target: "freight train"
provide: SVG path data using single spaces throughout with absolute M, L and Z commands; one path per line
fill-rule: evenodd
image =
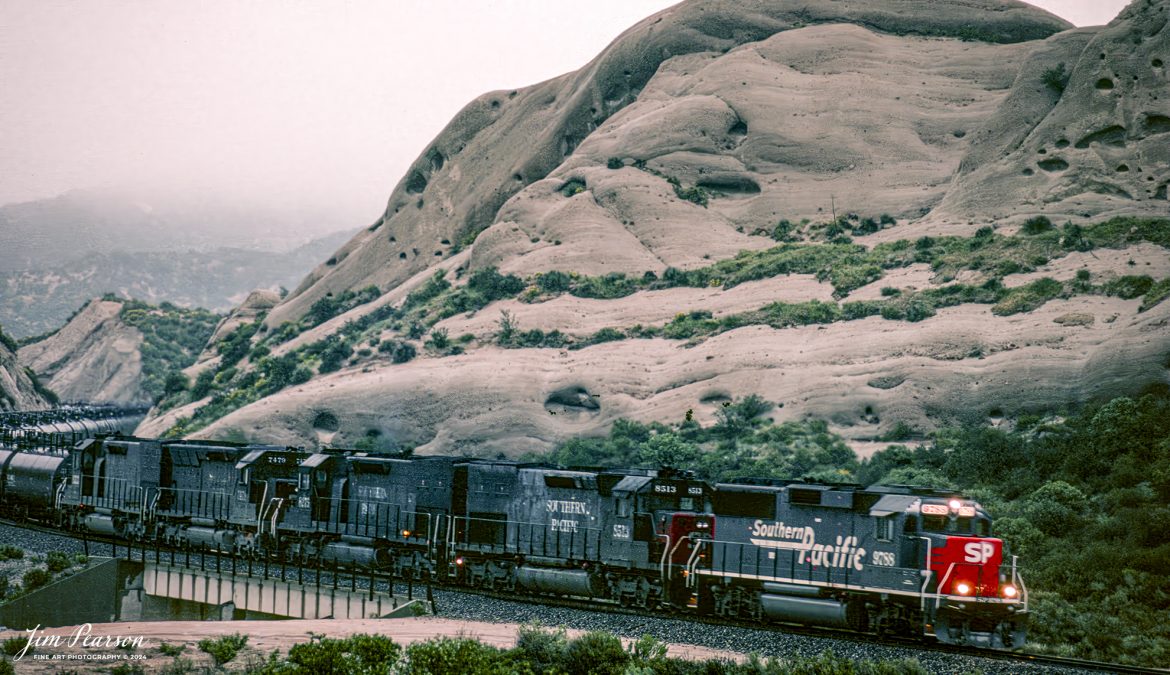
M 85 438 L 101 435 L 131 432 L 149 411 L 147 407 L 135 407 L 129 408 L 104 405 L 67 404 L 49 410 L 0 413 L 0 448 L 69 449 Z
M 951 491 L 746 479 L 712 485 L 685 471 L 666 469 L 574 469 L 474 458 L 389 456 L 343 451 L 306 452 L 296 448 L 214 442 L 107 437 L 84 440 L 67 455 L 0 450 L 0 506 L 11 516 L 40 520 L 61 528 L 186 549 L 202 549 L 303 564 L 386 570 L 395 574 L 484 589 L 563 596 L 658 611 L 835 627 L 862 632 L 937 638 L 940 642 L 1015 649 L 1023 645 L 1028 610 L 1027 590 L 1002 541 L 990 536 L 991 519 L 978 504 Z

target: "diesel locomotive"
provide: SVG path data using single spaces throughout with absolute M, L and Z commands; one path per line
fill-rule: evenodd
M 931 636 L 945 643 L 1016 649 L 1025 639 L 1028 597 L 1015 560 L 990 533 L 991 519 L 978 504 L 950 491 L 745 479 L 713 485 L 679 470 L 573 468 L 469 458 L 390 456 L 333 450 L 309 453 L 297 448 L 196 441 L 142 439 L 118 436 L 84 440 L 67 454 L 0 451 L 0 505 L 7 514 L 47 522 L 64 529 L 145 542 L 306 564 L 392 571 L 396 575 L 480 588 L 560 596 L 669 612 L 711 615 L 731 619 L 806 624 L 908 636 Z

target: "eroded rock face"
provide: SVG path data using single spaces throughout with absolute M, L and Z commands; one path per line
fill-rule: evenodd
M 1170 180 L 1170 81 L 1165 60 L 1170 57 L 1170 3 L 1165 0 L 1136 0 L 1107 27 L 1073 30 L 1048 39 L 1025 62 L 1004 105 L 975 134 L 976 143 L 966 158 L 940 209 L 940 216 L 960 218 L 1005 218 L 1019 213 L 1078 218 L 1119 213 L 1168 213 L 1167 185 Z
M 541 450 L 570 437 L 603 433 L 618 418 L 680 421 L 689 408 L 702 424 L 712 423 L 720 402 L 754 393 L 784 406 L 769 414 L 778 421 L 812 416 L 829 420 L 834 430 L 854 439 L 878 438 L 899 422 L 920 430 L 1059 407 L 1071 400 L 1087 400 L 1131 393 L 1135 382 L 1168 379 L 1166 327 L 1170 319 L 1170 302 L 1139 314 L 1139 300 L 1096 297 L 1054 301 L 1033 313 L 995 317 L 986 306 L 962 305 L 919 323 L 872 319 L 782 330 L 753 325 L 716 336 L 694 346 L 671 340 L 626 340 L 575 350 L 482 348 L 460 356 L 418 359 L 409 363 L 343 370 L 247 406 L 198 433 L 199 437 L 230 437 L 296 444 L 316 443 L 322 419 L 329 420 L 330 443 L 348 447 L 374 432 L 401 445 L 418 446 L 420 452 L 516 455 Z M 138 432 L 149 436 L 166 430 L 163 424 L 147 422 Z
M 140 352 L 143 336 L 139 330 L 122 322 L 119 317 L 124 304 L 116 301 L 94 300 L 58 332 L 45 340 L 20 348 L 20 360 L 33 369 L 46 384 L 64 401 L 84 401 L 96 403 L 133 404 L 150 403 L 150 396 L 142 389 L 142 357 Z
M 18 360 L 17 354 L 9 349 L 6 343 L 0 341 L 0 412 L 7 411 L 20 411 L 48 409 L 49 403 L 36 390 L 31 380 Z
M 541 199 L 565 181 L 541 182 L 557 169 L 604 167 L 609 154 L 656 161 L 689 185 L 699 181 L 699 169 L 715 171 L 701 179 L 731 196 L 746 197 L 765 187 L 757 173 L 777 179 L 768 192 L 747 204 L 699 214 L 678 205 L 657 217 L 675 226 L 668 232 L 639 217 L 672 190 L 662 179 L 629 170 L 607 179 L 609 190 L 594 191 L 599 205 L 576 205 L 563 216 L 578 224 L 577 233 L 615 236 L 639 247 L 611 262 L 610 268 L 638 270 L 667 265 L 656 254 L 668 246 L 672 263 L 697 260 L 705 249 L 715 257 L 750 245 L 734 228 L 764 214 L 771 221 L 828 211 L 833 192 L 843 198 L 864 183 L 859 199 L 882 192 L 880 206 L 894 212 L 913 212 L 941 198 L 937 184 L 925 197 L 917 194 L 926 184 L 945 183 L 964 149 L 954 136 L 991 112 L 1028 48 L 1020 46 L 1071 27 L 1065 21 L 1016 0 L 850 2 L 842 0 L 684 2 L 634 25 L 583 69 L 524 89 L 486 93 L 465 107 L 421 155 L 393 191 L 383 217 L 312 272 L 266 320 L 270 327 L 301 316 L 324 295 L 372 284 L 387 290 L 453 253 L 454 247 L 495 222 L 516 221 L 527 236 L 516 249 L 494 239 L 491 261 L 528 252 L 531 238 L 548 229 L 545 203 L 529 218 L 516 213 L 528 207 L 525 187 Z M 870 152 L 902 147 L 913 160 L 894 169 L 865 159 Z M 563 247 L 544 264 L 580 258 L 579 247 Z M 900 122 L 889 134 L 881 126 L 909 113 L 922 127 Z M 797 197 L 818 178 L 830 181 L 812 195 Z M 637 101 L 639 107 L 619 121 L 610 119 Z M 947 121 L 925 113 L 947 105 Z M 976 38 L 970 42 L 930 39 L 937 36 Z M 676 242 L 673 246 L 643 240 L 655 236 Z M 624 215 L 623 199 L 641 203 Z M 884 194 L 888 183 L 898 184 L 897 194 Z M 635 222 L 624 233 L 620 221 Z
M 397 185 L 383 218 L 310 275 L 296 292 L 268 315 L 269 327 L 298 318 L 321 296 L 377 284 L 384 297 L 306 332 L 272 353 L 317 341 L 385 302 L 397 303 L 440 268 L 454 284 L 489 265 L 522 277 L 552 270 L 594 275 L 688 269 L 777 244 L 765 235 L 780 219 L 829 221 L 832 213 L 892 214 L 900 223 L 857 243 L 957 234 L 1033 213 L 1159 214 L 1158 175 L 1170 165 L 1157 143 L 1165 80 L 1151 68 L 1164 41 L 1165 0 L 1139 0 L 1109 28 L 1079 30 L 1022 2 L 822 1 L 682 3 L 631 28 L 585 69 L 529 88 L 486 94 L 462 111 Z M 396 365 L 380 354 L 237 410 L 196 434 L 299 444 L 353 445 L 365 437 L 431 452 L 507 453 L 541 450 L 572 436 L 603 433 L 615 419 L 681 420 L 689 409 L 706 424 L 722 402 L 754 393 L 783 405 L 772 413 L 777 420 L 817 417 L 855 441 L 876 439 L 899 423 L 917 429 L 1010 416 L 1134 391 L 1170 379 L 1169 301 L 1142 310 L 1141 300 L 1082 294 L 1012 316 L 996 316 L 987 304 L 960 304 L 917 323 L 875 318 L 796 328 L 741 327 L 701 341 L 627 339 L 576 349 L 495 347 L 502 309 L 523 329 L 588 335 L 609 326 L 662 325 L 677 314 L 705 310 L 718 317 L 775 302 L 834 301 L 833 287 L 811 275 L 790 275 L 723 288 L 643 291 L 611 301 L 566 296 L 534 305 L 508 299 L 439 322 L 452 338 L 467 336 L 465 354 L 436 358 L 419 346 L 420 358 Z M 1066 282 L 1084 267 L 1094 279 L 1139 273 L 1165 276 L 1166 249 L 1146 243 L 1085 260 L 1062 257 L 1042 272 Z M 887 287 L 924 289 L 950 282 L 922 264 L 897 270 L 839 300 L 880 300 Z M 1064 62 L 1070 76 L 1062 94 L 1044 83 L 1044 73 Z M 174 422 L 175 416 L 145 422 L 139 434 L 161 434 Z M 1114 90 L 1099 88 L 1101 63 L 1112 64 Z M 706 207 L 685 198 L 693 187 L 710 195 Z M 1153 185 L 1150 198 L 1138 199 L 1134 178 Z M 967 272 L 958 280 L 978 286 L 988 279 Z M 1106 181 L 1104 167 L 1130 166 Z

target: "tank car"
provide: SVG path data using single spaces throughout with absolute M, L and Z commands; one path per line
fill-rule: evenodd
M 60 493 L 60 487 L 66 479 L 67 457 L 62 455 L 37 452 L 22 452 L 11 450 L 0 450 L 0 501 L 6 514 L 16 517 L 29 517 L 39 520 L 52 518 Z

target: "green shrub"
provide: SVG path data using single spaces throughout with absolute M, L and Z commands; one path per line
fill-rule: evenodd
M 782 219 L 773 229 L 771 233 L 771 238 L 780 242 L 792 242 L 800 239 L 796 234 L 796 226 L 787 219 Z
M 546 630 L 538 624 L 522 625 L 518 631 L 516 647 L 517 655 L 529 664 L 535 673 L 554 673 L 565 660 L 564 656 L 568 644 L 565 629 Z
M 1154 282 L 1152 278 L 1148 276 L 1143 275 L 1141 276 L 1123 276 L 1108 282 L 1104 287 L 1105 291 L 1108 295 L 1120 297 L 1124 299 L 1131 299 L 1139 297 L 1146 294 L 1153 286 Z
M 15 354 L 19 348 L 18 342 L 8 335 L 0 327 L 0 344 L 2 344 L 10 351 Z
M 395 342 L 391 352 L 392 362 L 396 364 L 405 363 L 413 359 L 416 355 L 416 350 L 414 346 L 405 342 Z
M 428 344 L 436 350 L 442 350 L 447 348 L 450 344 L 447 328 L 436 328 L 431 331 L 430 337 Z
M 571 197 L 585 191 L 586 185 L 584 181 L 579 179 L 574 178 L 569 180 L 559 188 L 559 192 L 566 197 Z
M 60 551 L 51 551 L 46 554 L 46 566 L 49 572 L 54 573 L 63 571 L 72 566 L 73 561 L 69 555 Z
M 525 285 L 522 279 L 514 275 L 501 275 L 495 267 L 487 267 L 472 274 L 468 280 L 467 288 L 482 297 L 480 307 L 498 299 L 515 296 L 523 290 Z
M 622 675 L 630 657 L 624 648 L 619 638 L 611 634 L 592 630 L 569 642 L 563 653 L 562 668 L 571 675 Z
M 596 344 L 605 342 L 622 340 L 626 337 L 622 331 L 618 329 L 610 327 L 600 329 L 596 332 L 585 341 L 589 344 Z
M 558 293 L 568 291 L 571 285 L 571 279 L 569 275 L 559 271 L 553 270 L 541 274 L 537 279 L 537 284 L 542 291 L 553 293 Z
M 52 405 L 56 405 L 60 402 L 57 394 L 41 383 L 36 373 L 31 368 L 25 367 L 24 371 L 34 390 L 38 395 Z
M 227 663 L 236 657 L 239 652 L 248 642 L 248 636 L 238 633 L 230 635 L 225 635 L 218 638 L 206 638 L 199 641 L 198 646 L 200 650 L 210 655 L 217 666 Z
M 28 638 L 24 636 L 19 636 L 6 639 L 3 643 L 3 652 L 12 658 L 24 651 L 29 642 Z M 26 655 L 34 652 L 36 649 L 30 646 L 25 653 Z
M 22 559 L 24 556 L 24 551 L 20 547 L 9 544 L 0 545 L 0 560 L 7 560 Z
M 132 662 L 125 662 L 114 666 L 110 671 L 111 675 L 144 675 L 145 671 L 144 667 L 140 663 Z
M 510 671 L 502 651 L 469 638 L 450 638 L 442 637 L 423 642 L 415 643 L 407 647 L 407 666 L 404 672 L 410 675 L 446 675 L 454 673 L 503 674 Z
M 1016 288 L 1010 291 L 992 307 L 992 312 L 997 315 L 1004 316 L 1037 309 L 1048 301 L 1059 296 L 1063 291 L 1063 285 L 1058 281 L 1045 277 L 1024 286 Z
M 25 591 L 31 591 L 41 587 L 49 583 L 52 579 L 52 575 L 47 569 L 41 568 L 33 568 L 26 571 L 22 577 L 22 586 Z
M 1027 235 L 1036 235 L 1051 231 L 1055 228 L 1049 218 L 1041 215 L 1030 218 L 1021 226 L 1021 233 Z
M 677 178 L 673 177 L 667 177 L 667 181 L 671 184 L 675 193 L 678 198 L 691 202 L 706 208 L 708 204 L 709 194 L 704 188 L 697 186 L 687 188 L 683 188 Z
M 287 661 L 293 667 L 285 670 L 272 669 L 276 672 L 288 672 L 307 675 L 371 675 L 392 672 L 392 668 L 402 657 L 402 648 L 389 637 L 378 635 L 358 634 L 345 639 L 335 639 L 316 637 L 311 641 L 293 646 L 289 651 Z
M 607 161 L 606 165 L 608 169 L 615 170 L 620 169 L 624 167 L 624 163 L 622 159 L 618 157 L 609 157 Z
M 1047 69 L 1041 74 L 1041 82 L 1048 88 L 1058 94 L 1062 93 L 1067 85 L 1069 75 L 1066 72 L 1065 64 L 1063 62 Z
M 1166 278 L 1151 285 L 1146 292 L 1141 305 L 1138 312 L 1143 312 L 1148 310 L 1160 303 L 1170 295 L 1170 278 Z
M 176 657 L 185 651 L 186 647 L 185 645 L 172 645 L 164 641 L 160 643 L 158 649 L 161 654 L 170 657 Z
M 402 311 L 405 312 L 420 306 L 437 297 L 445 291 L 450 288 L 450 283 L 446 279 L 444 270 L 437 270 L 428 281 L 415 290 L 408 294 L 403 304 Z
M 198 400 L 207 396 L 212 390 L 216 374 L 215 370 L 209 368 L 200 372 L 190 390 L 191 396 L 193 400 Z

